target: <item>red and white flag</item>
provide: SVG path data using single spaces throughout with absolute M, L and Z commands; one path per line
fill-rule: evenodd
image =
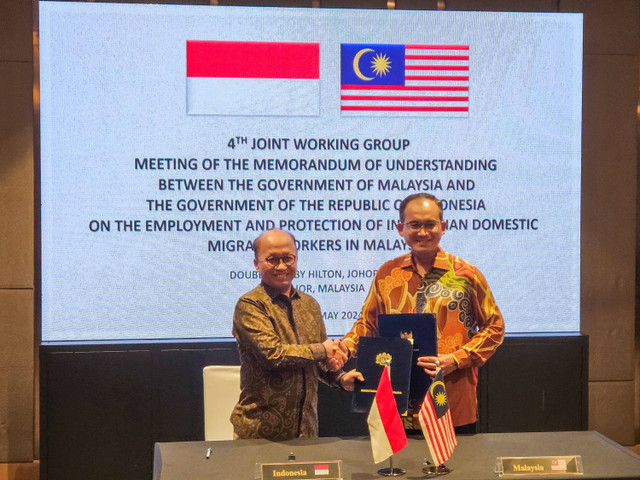
M 382 373 L 372 406 L 367 419 L 371 442 L 374 462 L 377 463 L 384 461 L 392 455 L 398 452 L 407 445 L 407 438 L 393 393 L 390 377 L 390 370 L 389 366 L 385 366 Z
M 453 425 L 441 369 L 438 369 L 424 400 L 419 413 L 419 421 L 427 444 L 429 461 L 436 465 L 441 465 L 451 456 L 457 444 L 457 440 Z
M 319 43 L 227 41 L 205 41 L 189 40 L 186 44 L 187 100 L 187 113 L 195 115 L 252 115 L 275 116 L 318 116 L 320 96 L 319 63 Z

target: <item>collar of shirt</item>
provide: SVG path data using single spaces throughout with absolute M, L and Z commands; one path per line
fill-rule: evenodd
M 292 285 L 291 290 L 289 298 L 277 289 L 271 286 L 261 282 L 261 284 L 265 291 L 272 301 L 276 299 L 281 297 L 286 300 L 290 302 L 291 300 L 299 298 L 300 296 L 297 290 Z
M 439 246 L 433 265 L 432 269 L 448 270 L 449 264 L 446 252 Z M 400 263 L 400 268 L 413 271 L 418 276 L 423 277 L 418 272 L 414 261 L 412 252 L 408 252 L 404 257 L 401 264 Z

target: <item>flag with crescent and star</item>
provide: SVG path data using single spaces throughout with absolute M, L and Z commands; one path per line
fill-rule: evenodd
M 443 378 L 442 370 L 438 367 L 437 372 L 425 397 L 419 413 L 419 420 L 427 445 L 428 453 L 427 458 L 435 465 L 441 465 L 451 456 L 457 444 L 457 440 L 451 418 L 448 401 Z
M 469 116 L 469 45 L 361 44 L 341 44 L 341 96 L 340 107 L 342 116 Z

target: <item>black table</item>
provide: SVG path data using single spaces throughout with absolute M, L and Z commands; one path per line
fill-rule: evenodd
M 344 480 L 364 480 L 384 478 L 377 474 L 378 469 L 389 465 L 388 461 L 377 464 L 373 463 L 369 437 L 345 438 L 327 438 L 299 439 L 281 442 L 272 442 L 264 440 L 240 440 L 213 442 L 168 442 L 155 444 L 153 480 L 255 479 L 256 463 L 285 463 L 290 453 L 294 454 L 297 461 L 319 462 L 324 461 L 343 460 Z M 640 479 L 640 457 L 624 447 L 594 431 L 546 432 L 481 434 L 458 437 L 458 446 L 446 464 L 453 472 L 441 478 L 448 480 L 494 480 L 499 478 L 495 473 L 496 457 L 526 457 L 582 455 L 584 475 L 545 475 L 536 478 L 631 479 Z M 405 469 L 407 473 L 399 478 L 408 480 L 425 478 L 422 469 L 426 448 L 424 438 L 410 438 L 407 447 L 393 457 L 394 466 Z M 212 450 L 210 459 L 205 458 L 208 447 Z M 514 479 L 534 477 L 519 475 Z

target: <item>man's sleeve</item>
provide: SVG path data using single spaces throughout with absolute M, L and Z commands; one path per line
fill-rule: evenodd
M 505 325 L 502 315 L 484 276 L 480 271 L 476 270 L 474 277 L 475 298 L 473 307 L 475 319 L 478 326 L 478 332 L 463 346 L 452 354 L 459 368 L 463 368 L 482 365 L 493 355 L 504 339 Z
M 265 312 L 263 307 L 257 302 L 242 298 L 237 303 L 234 314 L 234 334 L 239 343 L 248 346 L 267 367 L 275 369 L 306 366 L 311 362 L 326 360 L 326 351 L 322 343 L 303 344 L 285 343 L 276 332 L 270 319 Z

